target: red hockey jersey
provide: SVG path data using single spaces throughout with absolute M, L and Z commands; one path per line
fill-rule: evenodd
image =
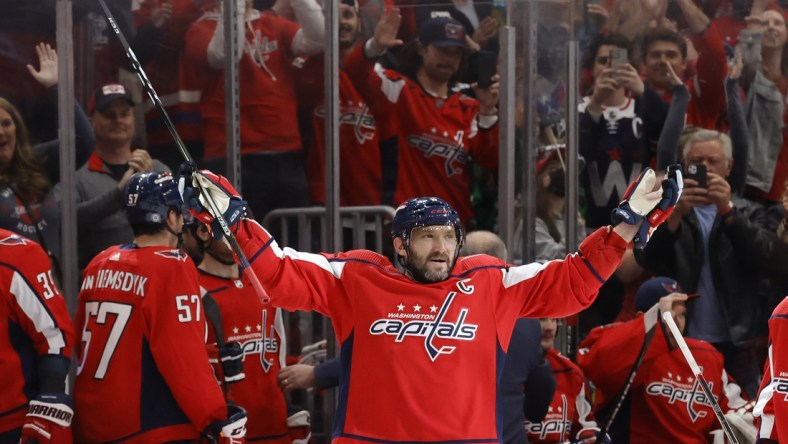
M 3 387 L 0 399 L 0 433 L 19 428 L 24 424 L 28 401 L 39 394 L 38 387 L 37 356 L 57 356 L 65 358 L 63 376 L 65 380 L 74 340 L 74 329 L 63 298 L 54 282 L 49 257 L 39 245 L 30 240 L 4 229 L 0 229 L 0 345 L 0 378 Z
M 263 306 L 247 278 L 229 279 L 215 276 L 200 270 L 200 284 L 205 293 L 203 297 L 209 296 L 215 300 L 219 308 L 224 342 L 240 342 L 244 353 L 243 368 L 246 377 L 241 381 L 226 385 L 228 396 L 238 405 L 246 409 L 248 417 L 246 439 L 251 442 L 264 440 L 268 443 L 291 444 L 287 423 L 287 408 L 284 397 L 277 380 L 278 371 L 282 368 L 285 354 L 285 338 L 281 312 L 270 305 Z M 215 326 L 210 321 L 209 315 L 209 344 L 216 344 Z
M 556 349 L 551 349 L 546 352 L 545 358 L 549 364 L 556 380 L 556 390 L 547 414 L 541 423 L 531 423 L 526 420 L 526 430 L 528 434 L 528 443 L 567 443 L 583 430 L 594 430 L 597 426 L 592 414 L 585 377 L 579 367 L 568 358 L 562 355 Z
M 369 108 L 358 93 L 346 73 L 340 69 L 339 74 L 339 87 L 340 101 L 339 105 L 340 143 L 340 206 L 378 205 L 382 204 L 393 205 L 393 196 L 389 194 L 386 203 L 383 197 L 383 167 L 395 169 L 396 165 L 382 165 L 381 160 L 381 147 L 376 120 Z M 307 156 L 307 170 L 312 201 L 317 204 L 325 204 L 325 103 L 321 100 L 313 111 L 313 122 L 314 134 L 313 141 Z M 321 86 L 318 97 L 322 97 L 323 90 Z M 322 63 L 316 64 L 322 69 Z
M 289 151 L 301 149 L 301 141 L 298 129 L 296 109 L 297 105 L 294 87 L 294 77 L 290 71 L 290 58 L 289 49 L 300 25 L 270 13 L 255 11 L 253 18 L 247 20 L 243 55 L 240 60 L 238 68 L 240 86 L 240 129 L 242 154 L 276 151 Z M 184 89 L 200 91 L 200 112 L 202 117 L 206 159 L 224 158 L 225 152 L 225 119 L 224 72 L 211 67 L 207 60 L 207 49 L 221 16 L 215 13 L 208 13 L 190 27 L 186 36 L 186 58 L 191 68 L 183 76 Z
M 346 71 L 361 95 L 370 106 L 378 121 L 390 121 L 395 127 L 398 137 L 397 181 L 395 191 L 395 202 L 402 202 L 410 198 L 421 196 L 435 196 L 444 199 L 455 208 L 465 223 L 474 218 L 470 200 L 472 171 L 471 160 L 487 170 L 495 170 L 498 165 L 498 125 L 485 129 L 479 126 L 479 105 L 476 100 L 463 94 L 452 93 L 445 99 L 435 97 L 427 92 L 419 83 L 394 71 L 383 69 L 363 55 L 361 44 L 346 57 Z
M 191 260 L 183 252 L 165 247 L 138 247 L 133 244 L 111 247 L 96 256 L 84 271 L 76 322 L 81 330 L 77 342 L 78 367 L 74 395 L 75 402 L 74 441 L 90 443 L 120 440 L 137 443 L 196 439 L 209 423 L 227 418 L 226 403 L 210 366 L 205 346 L 205 325 L 196 268 Z
M 769 320 L 769 356 L 764 369 L 764 375 L 755 408 L 753 413 L 756 418 L 758 427 L 758 439 L 771 439 L 777 442 L 785 442 L 788 438 L 788 355 L 785 351 L 785 343 L 788 336 L 788 298 L 785 298 L 774 310 Z
M 301 253 L 290 249 L 282 250 L 264 229 L 251 220 L 242 220 L 236 237 L 275 305 L 290 310 L 315 310 L 330 317 L 341 349 L 339 402 L 334 424 L 334 443 L 413 441 L 452 441 L 458 443 L 498 443 L 501 420 L 497 408 L 497 384 L 517 316 L 546 316 L 563 317 L 578 312 L 592 303 L 601 284 L 619 265 L 627 243 L 606 226 L 585 239 L 578 252 L 558 261 L 513 267 L 485 254 L 460 258 L 446 281 L 420 285 L 402 274 L 385 257 L 363 249 L 334 255 Z
M 642 363 L 637 372 L 630 391 L 631 401 L 630 437 L 632 443 L 707 443 L 711 441 L 710 432 L 720 427 L 711 405 L 678 347 L 672 348 L 666 336 L 670 334 L 659 316 L 659 307 L 655 306 L 645 314 L 631 321 L 594 328 L 581 344 L 578 355 L 578 363 L 597 390 L 596 411 L 614 399 L 622 388 L 641 348 L 647 330 L 653 326 L 657 329 Z M 744 405 L 739 386 L 730 381 L 723 367 L 723 357 L 712 345 L 696 339 L 684 338 L 708 382 L 717 401 L 724 411 Z

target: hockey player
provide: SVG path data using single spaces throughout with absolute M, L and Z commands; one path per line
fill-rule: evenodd
M 753 413 L 758 419 L 758 442 L 765 443 L 775 443 L 786 440 L 788 436 L 788 376 L 788 360 L 784 351 L 784 343 L 788 325 L 788 296 L 774 310 L 769 321 L 769 358 L 765 365 L 763 380 L 759 391 L 757 403 Z
M 711 441 L 711 433 L 720 427 L 712 407 L 661 317 L 661 313 L 670 311 L 680 330 L 684 332 L 687 294 L 683 293 L 676 280 L 658 276 L 642 284 L 636 295 L 636 309 L 645 313 L 630 321 L 594 328 L 580 346 L 578 363 L 597 390 L 595 412 L 616 402 L 643 344 L 647 344 L 647 350 L 630 389 L 629 423 L 626 423 L 626 411 L 619 412 L 617 422 L 629 427 L 629 432 L 610 432 L 614 442 L 630 442 L 637 443 L 656 442 L 707 443 Z M 685 339 L 723 411 L 739 408 L 746 403 L 740 396 L 741 388 L 730 380 L 723 367 L 723 357 L 710 343 L 686 337 Z M 650 329 L 655 329 L 650 344 L 646 338 Z
M 465 31 L 459 22 L 443 17 L 428 19 L 419 29 L 418 54 L 413 54 L 413 59 L 421 61 L 415 69 L 404 69 L 405 75 L 376 66 L 371 57 L 377 57 L 402 42 L 396 38 L 401 18 L 397 9 L 384 13 L 374 32 L 375 36 L 351 52 L 345 60 L 346 72 L 374 114 L 377 122 L 392 122 L 398 130 L 398 158 L 394 202 L 401 202 L 411 197 L 430 194 L 442 198 L 456 208 L 461 218 L 468 223 L 473 219 L 470 197 L 471 160 L 489 171 L 498 167 L 498 136 L 497 121 L 498 83 L 495 75 L 489 88 L 475 88 L 476 99 L 451 90 L 467 46 Z
M 4 229 L 0 229 L 0 322 L 0 378 L 3 387 L 0 399 L 0 443 L 18 443 L 23 434 L 22 442 L 57 443 L 71 443 L 72 399 L 65 392 L 72 348 L 74 343 L 74 329 L 63 297 L 55 284 L 49 258 L 44 250 L 34 242 Z
M 199 278 L 207 320 L 209 325 L 209 345 L 218 350 L 222 364 L 214 366 L 228 395 L 248 412 L 247 441 L 264 441 L 271 444 L 290 444 L 286 402 L 277 380 L 277 375 L 284 364 L 285 350 L 284 326 L 280 310 L 268 305 L 262 305 L 246 276 L 241 276 L 239 268 L 235 263 L 232 252 L 222 239 L 215 239 L 198 217 L 184 229 L 184 247 L 192 258 L 203 257 L 198 266 Z M 231 193 L 236 194 L 229 183 L 222 183 Z
M 585 377 L 581 369 L 568 358 L 562 355 L 553 347 L 557 330 L 557 321 L 553 318 L 544 318 L 540 320 L 541 326 L 541 346 L 545 353 L 545 357 L 552 370 L 556 380 L 556 390 L 546 416 L 543 421 L 536 423 L 525 422 L 528 435 L 528 443 L 567 443 L 571 441 L 579 443 L 594 443 L 599 430 L 591 412 L 591 406 Z
M 398 208 L 392 222 L 393 245 L 404 274 L 378 253 L 362 250 L 336 254 L 313 254 L 280 248 L 270 234 L 252 220 L 238 218 L 240 201 L 202 173 L 193 174 L 203 190 L 198 199 L 210 194 L 219 197 L 215 199 L 255 272 L 268 291 L 274 305 L 290 310 L 315 310 L 331 318 L 340 348 L 341 363 L 339 397 L 333 432 L 333 443 L 412 441 L 499 442 L 501 430 L 497 409 L 497 382 L 516 318 L 523 316 L 568 316 L 590 305 L 599 287 L 618 265 L 628 242 L 634 239 L 642 223 L 659 222 L 675 203 L 680 191 L 680 171 L 662 182 L 664 190 L 654 190 L 655 177 L 649 169 L 633 187 L 620 209 L 632 223 L 602 228 L 586 238 L 577 251 L 561 261 L 508 267 L 503 261 L 484 255 L 457 258 L 465 236 L 458 213 L 442 199 L 431 197 L 409 199 Z M 213 233 L 219 231 L 217 220 L 209 223 Z M 194 196 L 194 189 L 186 189 L 186 195 Z M 651 211 L 653 218 L 643 218 Z
M 95 257 L 84 272 L 76 320 L 81 329 L 77 342 L 78 367 L 74 394 L 76 417 L 74 424 L 75 441 L 89 443 L 114 441 L 135 442 L 165 442 L 197 439 L 202 435 L 222 444 L 243 442 L 247 414 L 237 406 L 227 405 L 209 364 L 205 344 L 205 324 L 196 269 L 190 259 L 176 248 L 182 233 L 184 205 L 175 182 L 168 173 L 136 173 L 124 189 L 125 210 L 134 233 L 134 243 L 110 247 Z

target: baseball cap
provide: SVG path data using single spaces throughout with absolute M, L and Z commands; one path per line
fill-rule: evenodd
M 461 23 L 453 19 L 446 17 L 436 17 L 428 20 L 421 25 L 418 36 L 421 43 L 425 47 L 431 44 L 435 46 L 442 47 L 457 46 L 455 47 L 467 48 L 466 36 L 464 28 Z
M 667 277 L 654 277 L 643 283 L 639 288 L 635 297 L 635 309 L 641 312 L 645 312 L 658 303 L 659 299 L 673 293 L 684 293 L 679 284 L 674 279 Z M 700 295 L 696 293 L 688 294 L 688 298 L 694 298 Z
M 540 155 L 536 163 L 536 170 L 537 174 L 541 174 L 547 166 L 552 160 L 560 160 L 562 167 L 566 161 L 566 145 L 562 143 L 561 144 L 549 145 L 543 148 L 544 150 Z M 583 156 L 578 156 L 578 170 L 581 171 L 585 168 L 585 160 Z
M 128 89 L 120 84 L 106 84 L 96 89 L 94 93 L 91 97 L 88 106 L 89 114 L 93 114 L 96 110 L 100 112 L 107 108 L 114 100 L 123 99 L 131 106 L 135 105 Z

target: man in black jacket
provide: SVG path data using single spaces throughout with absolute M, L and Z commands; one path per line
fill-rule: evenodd
M 732 200 L 731 189 L 727 179 L 733 165 L 731 142 L 728 136 L 717 131 L 699 130 L 690 137 L 683 148 L 682 157 L 685 171 L 704 164 L 708 174 L 699 179 L 685 178 L 683 193 L 676 208 L 665 224 L 655 232 L 652 241 L 641 251 L 636 252 L 637 262 L 652 273 L 672 277 L 689 293 L 698 293 L 702 296 L 688 304 L 687 319 L 688 337 L 702 339 L 715 345 L 724 354 L 726 370 L 752 395 L 757 391 L 759 373 L 763 356 L 754 355 L 760 339 L 765 342 L 768 315 L 767 300 L 759 290 L 765 288 L 763 272 L 775 239 L 774 235 L 763 229 L 763 209 L 745 201 Z

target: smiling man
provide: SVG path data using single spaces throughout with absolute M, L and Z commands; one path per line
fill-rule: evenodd
M 79 268 L 84 268 L 94 256 L 104 249 L 112 245 L 131 242 L 133 238 L 133 232 L 123 210 L 122 191 L 133 174 L 140 172 L 170 172 L 163 163 L 152 159 L 146 150 L 132 148 L 132 140 L 134 136 L 135 120 L 133 112 L 134 103 L 127 88 L 118 84 L 108 84 L 97 89 L 90 100 L 88 109 L 91 123 L 96 139 L 95 150 L 87 163 L 77 171 L 77 211 L 79 230 Z

